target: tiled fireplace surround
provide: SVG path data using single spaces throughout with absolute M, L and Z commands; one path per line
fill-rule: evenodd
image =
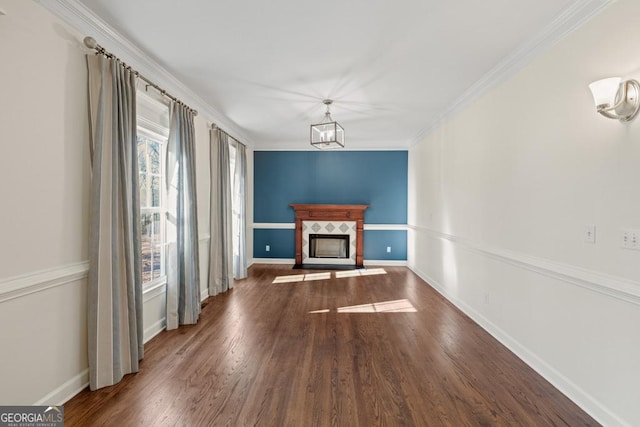
M 302 226 L 302 264 L 327 264 L 356 265 L 356 221 L 303 221 Z M 309 243 L 311 234 L 336 235 L 349 235 L 349 258 L 313 258 L 309 256 Z
M 339 205 L 317 204 L 290 204 L 295 211 L 296 221 L 296 264 L 328 264 L 353 265 L 363 268 L 363 238 L 364 212 L 369 205 Z M 345 235 L 349 235 L 349 258 L 309 258 L 309 242 L 310 234 Z

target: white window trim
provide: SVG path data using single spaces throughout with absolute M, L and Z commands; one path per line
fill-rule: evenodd
M 161 154 L 160 163 L 161 178 L 165 176 L 166 170 L 166 149 L 169 136 L 168 119 L 168 106 L 161 102 L 152 98 L 142 90 L 138 90 L 137 97 L 138 104 L 137 127 L 137 135 L 160 143 L 163 149 Z M 160 214 L 164 218 L 165 230 L 162 231 L 164 241 L 160 246 L 161 256 L 161 260 L 163 268 L 162 275 L 142 284 L 142 292 L 149 292 L 159 287 L 166 287 L 167 282 L 166 267 L 166 254 L 168 244 L 166 240 L 166 195 L 165 191 L 160 191 Z M 140 208 L 141 213 L 149 208 Z M 162 181 L 160 187 L 164 190 L 164 184 Z M 156 210 L 152 207 L 151 212 Z M 167 119 L 165 124 L 163 119 Z

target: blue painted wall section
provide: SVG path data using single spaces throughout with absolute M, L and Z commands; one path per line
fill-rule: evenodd
M 407 234 L 406 230 L 364 230 L 364 253 L 363 255 L 365 260 L 407 260 Z M 386 252 L 387 247 L 391 247 L 391 253 Z
M 254 258 L 278 258 L 291 259 L 295 258 L 295 230 L 291 229 L 254 229 Z M 270 245 L 270 251 L 266 252 L 266 245 Z
M 288 205 L 292 203 L 336 204 L 370 204 L 369 208 L 365 212 L 365 223 L 374 224 L 405 224 L 407 220 L 407 183 L 408 151 L 301 151 L 295 152 L 285 151 L 255 151 L 254 156 L 254 223 L 294 223 L 294 211 Z
M 254 151 L 254 223 L 293 223 L 295 218 L 293 209 L 289 207 L 289 203 L 335 204 L 368 204 L 369 208 L 365 212 L 365 224 L 407 224 L 407 185 L 408 151 Z M 364 239 L 364 259 L 387 260 L 406 260 L 406 230 L 367 230 Z M 294 230 L 254 229 L 254 258 L 293 258 L 295 254 Z M 392 246 L 392 253 L 386 253 L 386 246 Z M 264 251 L 267 244 L 272 248 L 269 252 Z

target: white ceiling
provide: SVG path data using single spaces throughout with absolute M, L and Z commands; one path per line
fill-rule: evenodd
M 323 98 L 333 98 L 332 117 L 345 128 L 348 149 L 407 148 L 447 110 L 514 53 L 533 45 L 550 26 L 579 6 L 594 0 L 457 0 L 453 1 L 417 0 L 327 0 L 323 1 L 285 0 L 258 1 L 254 0 L 218 1 L 194 0 L 79 0 L 111 27 L 137 46 L 237 126 L 241 133 L 255 149 L 308 149 L 309 124 L 320 122 L 324 113 Z

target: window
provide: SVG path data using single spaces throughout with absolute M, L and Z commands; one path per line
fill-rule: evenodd
M 137 137 L 140 209 L 141 261 L 142 285 L 147 288 L 163 283 L 166 279 L 165 263 L 167 238 L 166 225 L 167 208 L 166 204 L 165 167 L 167 141 L 169 133 L 169 112 L 167 104 L 163 102 L 162 98 L 155 97 L 153 93 L 146 92 L 144 84 L 137 92 Z
M 143 128 L 139 128 L 137 137 L 140 199 L 141 242 L 142 256 L 141 264 L 143 285 L 164 277 L 165 273 L 164 265 L 165 233 L 165 223 L 166 213 L 163 190 L 164 174 L 164 157 L 165 141 L 159 141 L 155 138 L 149 137 Z

